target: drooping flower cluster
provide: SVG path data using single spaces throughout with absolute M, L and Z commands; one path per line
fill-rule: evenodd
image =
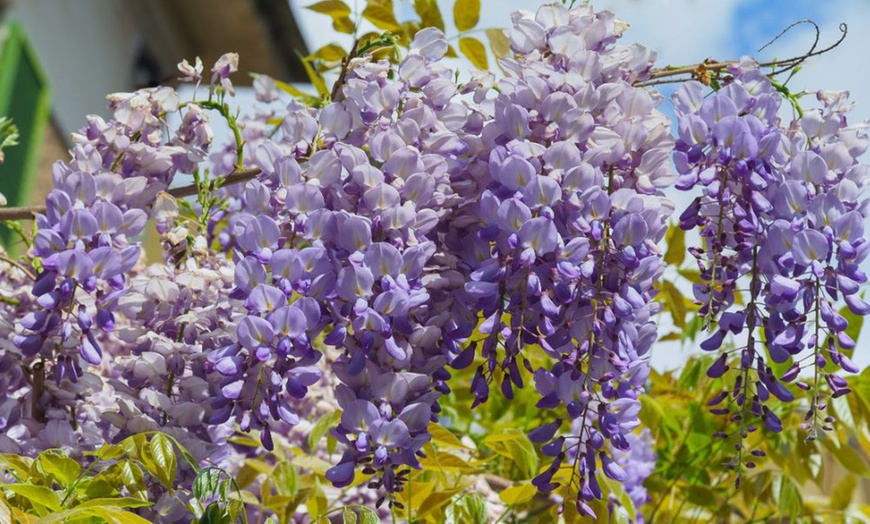
M 551 466 L 534 480 L 540 490 L 549 491 L 566 481 L 581 513 L 592 514 L 588 501 L 602 497 L 598 472 L 620 481 L 626 476 L 613 457 L 613 450 L 630 448 L 627 437 L 638 424 L 639 401 L 649 370 L 649 350 L 657 334 L 650 317 L 658 311 L 652 287 L 664 268 L 657 242 L 663 237 L 673 205 L 658 192 L 674 180 L 668 165 L 672 146 L 668 119 L 655 109 L 661 99 L 655 94 L 630 84 L 647 73 L 654 55 L 640 46 L 613 46 L 623 27 L 610 13 L 594 13 L 588 6 L 571 10 L 555 4 L 541 8 L 536 14 L 515 14 L 510 43 L 518 58 L 501 61 L 508 76 L 498 83 L 498 96 L 480 104 L 491 120 L 481 129 L 484 150 L 479 156 L 479 202 L 463 208 L 448 235 L 448 247 L 460 253 L 462 266 L 470 271 L 465 288 L 469 303 L 482 321 L 477 330 L 485 335 L 480 352 L 484 359 L 471 386 L 478 403 L 487 400 L 494 380 L 507 398 L 524 385 L 520 366 L 528 364 L 527 352 L 543 349 L 552 360 L 551 367 L 533 370 L 541 408 L 559 408 L 573 421 L 570 433 L 556 436 L 560 421 L 547 424 L 531 435 L 553 459 Z M 555 476 L 566 466 L 572 471 L 568 479 Z
M 462 139 L 465 107 L 455 99 L 459 92 L 450 70 L 436 64 L 448 48 L 442 34 L 435 29 L 420 32 L 398 69 L 398 79 L 389 80 L 390 64 L 363 57 L 351 60 L 337 100 L 317 112 L 291 102 L 278 137 L 260 141 L 253 154 L 264 175 L 247 184 L 238 209 L 218 235 L 225 249 L 232 249 L 236 262 L 234 298 L 243 299 L 247 315 L 238 323 L 237 342 L 208 356 L 225 377 L 218 398 L 225 416 L 235 414 L 244 430 L 256 426 L 266 447 L 271 447 L 268 420 L 279 418 L 292 425 L 298 418 L 282 397 L 302 398 L 319 377 L 314 365 L 320 357 L 310 341 L 325 332 L 323 343 L 341 350 L 332 368 L 342 382 L 337 395 L 344 417 L 333 435 L 348 446 L 343 460 L 326 475 L 339 487 L 351 483 L 357 464 L 375 472 L 387 492 L 401 488 L 400 466 L 418 466 L 417 453 L 429 439 L 427 428 L 449 375 L 442 369 L 453 356 L 441 350 L 443 324 L 449 319 L 430 304 L 429 288 L 444 278 L 437 269 L 428 269 L 436 249 L 436 229 L 448 206 L 457 203 L 450 181 L 464 163 L 450 156 L 464 154 L 469 147 Z
M 749 417 L 759 417 L 770 431 L 782 430 L 781 422 L 764 403 L 772 395 L 785 402 L 795 397 L 782 383 L 796 380 L 802 367 L 815 367 L 837 397 L 848 391 L 845 380 L 831 372 L 829 362 L 850 372 L 858 371 L 843 350 L 852 350 L 856 344 L 846 333 L 848 322 L 834 307 L 842 299 L 853 314 L 866 315 L 870 308 L 856 293 L 868 277 L 857 267 L 869 252 L 862 225 L 868 213 L 860 195 L 867 182 L 867 166 L 856 159 L 869 147 L 863 125 L 848 126 L 845 115 L 849 108 L 846 93 L 818 93 L 824 107 L 810 111 L 784 129 L 776 113 L 783 99 L 770 80 L 748 58 L 730 72 L 733 76 L 727 85 L 705 98 L 703 85 L 694 82 L 683 85 L 673 98 L 679 118 L 679 137 L 674 160 L 681 175 L 677 187 L 688 190 L 699 186 L 702 192 L 680 216 L 683 229 L 700 228 L 705 247 L 694 249 L 703 281 L 694 287 L 701 311 L 713 324 L 713 335 L 700 346 L 712 352 L 722 347 L 728 333 L 747 336 L 745 345 L 738 346 L 739 360 L 724 350 L 707 372 L 712 377 L 722 376 L 737 359 L 739 372 L 731 395 L 737 407 L 716 407 L 715 413 L 732 413 L 741 426 L 740 434 L 754 430 Z M 825 406 L 819 384 L 797 383 L 803 388 L 815 388 L 813 403 L 807 418 L 811 438 L 824 426 L 820 419 Z M 762 340 L 772 362 L 793 364 L 781 378 L 774 374 L 762 348 Z M 748 288 L 749 302 L 743 307 L 734 307 L 738 285 Z M 710 403 L 716 406 L 728 396 L 723 392 Z M 807 358 L 797 358 L 806 350 L 812 353 Z

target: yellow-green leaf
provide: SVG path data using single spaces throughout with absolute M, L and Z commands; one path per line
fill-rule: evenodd
M 820 439 L 825 446 L 842 466 L 852 473 L 865 478 L 870 477 L 870 468 L 868 468 L 866 460 L 851 446 L 847 444 L 838 446 L 838 444 L 831 442 L 831 439 Z
M 312 471 L 322 476 L 325 475 L 326 472 L 332 465 L 324 460 L 317 457 L 306 455 L 301 455 L 293 458 L 292 464 Z
M 512 460 L 519 468 L 522 475 L 526 478 L 530 478 L 537 473 L 538 465 L 538 457 L 533 445 L 524 432 L 513 428 L 510 428 L 503 433 L 490 435 L 483 439 L 484 444 L 496 453 Z
M 151 453 L 154 459 L 155 467 L 153 472 L 155 475 L 167 489 L 171 489 L 176 475 L 177 461 L 174 449 L 170 440 L 163 434 L 158 433 L 152 436 L 150 443 L 150 447 Z
M 304 68 L 309 79 L 316 89 L 319 95 L 323 98 L 327 97 L 330 94 L 324 79 L 312 66 L 309 60 L 302 57 L 301 61 Z
M 848 475 L 841 479 L 833 489 L 831 493 L 831 500 L 830 502 L 832 509 L 843 511 L 851 504 L 858 481 L 857 477 L 853 475 Z
M 352 19 L 348 16 L 342 16 L 344 17 L 333 18 L 333 29 L 340 33 L 349 34 L 354 34 L 356 27 Z
M 342 411 L 337 410 L 323 415 L 319 418 L 310 431 L 308 440 L 309 450 L 314 451 L 323 437 L 332 427 L 337 425 L 341 418 Z
M 143 473 L 139 466 L 133 462 L 128 460 L 120 463 L 120 474 L 122 482 L 129 492 L 142 498 L 146 497 L 144 490 Z
M 130 497 L 118 497 L 114 498 L 99 498 L 86 501 L 76 506 L 82 508 L 89 507 L 98 507 L 133 508 L 152 506 L 152 502 Z
M 664 293 L 665 304 L 671 313 L 675 326 L 685 329 L 688 312 L 686 305 L 684 295 L 668 280 L 664 279 L 660 282 Z
M 476 68 L 484 70 L 488 69 L 488 62 L 486 48 L 479 40 L 469 37 L 464 37 L 459 39 L 459 46 L 460 50 L 472 63 Z
M 320 484 L 319 480 L 316 480 L 314 485 L 311 490 L 305 504 L 309 514 L 313 517 L 321 517 L 328 509 L 328 500 Z
M 336 44 L 327 44 L 310 55 L 311 58 L 329 61 L 341 61 L 347 54 L 346 50 L 342 47 Z
M 416 514 L 417 518 L 422 518 L 437 511 L 447 504 L 452 498 L 464 488 L 457 489 L 447 489 L 433 492 L 420 504 L 420 511 Z
M 80 464 L 76 461 L 68 457 L 59 455 L 52 452 L 42 452 L 38 458 L 38 463 L 44 472 L 58 481 L 58 483 L 64 486 L 69 486 L 76 480 L 80 472 L 81 468 Z
M 339 0 L 324 0 L 305 7 L 306 9 L 323 14 L 325 14 L 335 18 L 348 15 L 352 12 L 350 6 Z
M 54 512 L 60 512 L 62 508 L 60 502 L 58 495 L 52 490 L 43 486 L 36 486 L 24 484 L 4 484 L 0 486 L 26 499 L 32 503 L 46 508 Z
M 506 504 L 510 506 L 526 503 L 533 498 L 537 492 L 537 488 L 530 483 L 532 482 L 521 482 L 505 489 L 499 493 L 499 498 Z
M 378 524 L 380 521 L 377 514 L 372 510 L 363 506 L 358 506 L 356 507 L 345 507 L 342 513 L 343 524 Z
M 510 45 L 510 41 L 502 29 L 494 29 L 493 28 L 485 30 L 492 52 L 496 58 L 503 58 L 509 56 L 511 52 Z
M 475 27 L 479 21 L 481 5 L 480 0 L 456 0 L 453 8 L 454 18 L 454 23 L 457 29 L 461 32 L 467 31 Z
M 12 454 L 0 454 L 0 468 L 13 471 L 17 475 L 22 478 L 28 478 L 33 461 L 33 459 Z
M 321 99 L 309 93 L 304 92 L 298 88 L 290 84 L 276 79 L 275 82 L 277 88 L 287 93 L 309 106 L 317 106 L 320 102 Z M 259 442 L 254 441 L 257 446 L 261 446 Z
M 295 496 L 298 491 L 298 474 L 295 465 L 285 461 L 282 461 L 275 466 L 272 478 L 274 486 L 280 495 L 291 497 Z
M 481 470 L 461 458 L 449 453 L 442 452 L 434 456 L 430 455 L 420 460 L 425 469 L 433 469 L 439 471 L 454 471 L 467 474 L 472 474 L 481 472 Z
M 401 31 L 401 26 L 395 17 L 392 0 L 370 0 L 367 4 L 362 14 L 363 17 L 377 27 L 383 30 L 395 32 Z
M 665 239 L 667 250 L 663 258 L 664 262 L 669 265 L 680 266 L 684 260 L 686 254 L 685 231 L 677 224 L 670 226 L 667 231 Z
M 428 430 L 432 437 L 432 442 L 440 446 L 445 447 L 467 449 L 471 449 L 460 441 L 453 433 L 437 423 L 430 423 Z
M 101 507 L 84 508 L 91 515 L 102 518 L 106 522 L 110 524 L 151 524 L 151 521 L 145 519 L 135 514 L 120 508 L 103 506 Z
M 421 20 L 421 27 L 435 27 L 441 30 L 442 32 L 445 31 L 445 26 L 444 21 L 436 0 L 414 0 L 414 8 Z

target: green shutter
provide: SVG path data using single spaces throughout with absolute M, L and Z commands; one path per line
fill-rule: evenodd
M 39 158 L 39 148 L 50 113 L 50 88 L 35 55 L 20 26 L 14 22 L 0 27 L 0 114 L 11 118 L 20 131 L 19 145 L 5 150 L 6 160 L 0 167 L 0 191 L 6 196 L 9 206 L 26 205 L 28 201 Z M 8 231 L 4 226 L 0 232 L 0 240 L 8 244 Z

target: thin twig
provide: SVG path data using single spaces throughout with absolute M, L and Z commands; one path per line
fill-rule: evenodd
M 0 254 L 0 260 L 9 264 L 15 267 L 21 271 L 32 280 L 36 280 L 36 277 L 30 269 L 20 262 L 10 258 L 4 254 Z
M 799 56 L 760 63 L 759 67 L 768 67 L 774 69 L 768 76 L 775 76 L 791 70 L 797 67 L 808 59 L 828 52 L 839 46 L 847 36 L 848 30 L 847 24 L 843 23 L 839 24 L 840 37 L 830 45 L 821 49 L 817 49 L 820 38 L 820 30 L 818 25 L 810 20 L 801 20 L 790 25 L 782 31 L 769 42 L 760 48 L 759 52 L 774 43 L 790 30 L 801 24 L 810 24 L 815 28 L 816 34 L 813 43 L 807 52 Z M 647 87 L 661 84 L 682 82 L 688 79 L 673 79 L 672 77 L 687 75 L 691 78 L 701 78 L 706 72 L 719 72 L 731 66 L 739 64 L 739 60 L 721 61 L 709 60 L 700 63 L 682 67 L 670 67 L 652 70 L 648 78 L 642 81 L 636 82 L 633 86 L 640 87 Z M 666 78 L 669 80 L 660 80 Z
M 44 213 L 46 209 L 45 205 L 39 205 L 37 206 L 26 206 L 18 207 L 0 208 L 0 220 L 26 220 L 31 219 L 37 214 Z M 259 168 L 247 168 L 249 169 L 235 170 L 224 177 L 222 186 L 226 186 L 240 183 L 248 181 L 254 178 L 262 172 Z M 179 198 L 190 196 L 197 194 L 197 186 L 194 184 L 170 189 L 167 192 L 174 197 Z

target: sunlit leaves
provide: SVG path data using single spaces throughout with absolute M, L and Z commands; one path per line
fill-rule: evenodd
M 480 0 L 455 0 L 453 11 L 454 19 L 454 23 L 457 29 L 461 32 L 467 31 L 473 29 L 478 23 L 480 15 L 481 4 Z
M 443 31 L 445 30 L 445 25 L 437 0 L 414 0 L 414 8 L 416 12 L 420 17 L 421 21 L 421 27 L 435 27 Z
M 503 58 L 509 56 L 511 52 L 510 47 L 510 42 L 502 29 L 486 29 L 485 33 L 489 42 L 490 48 L 496 58 Z
M 538 457 L 534 447 L 526 434 L 520 430 L 512 429 L 507 429 L 503 433 L 488 435 L 483 440 L 484 444 L 497 454 L 509 459 L 514 462 L 521 472 L 523 478 L 530 478 L 537 473 L 538 463 Z
M 351 11 L 350 6 L 339 0 L 324 0 L 305 7 L 319 13 L 327 15 L 332 19 L 333 27 L 337 32 L 350 34 L 353 33 L 355 27 L 350 17 Z
M 665 242 L 667 249 L 663 258 L 664 262 L 675 267 L 679 267 L 685 259 L 686 253 L 685 231 L 677 225 L 671 225 L 668 229 L 665 238 Z
M 474 38 L 468 37 L 459 38 L 459 49 L 469 60 L 476 67 L 485 71 L 488 67 L 488 62 L 486 49 L 480 41 Z
M 369 508 L 362 506 L 352 507 L 345 507 L 342 513 L 342 520 L 343 524 L 378 524 L 380 520 L 375 512 Z
M 533 498 L 537 492 L 537 488 L 529 482 L 520 482 L 499 492 L 499 497 L 501 501 L 510 506 L 521 504 L 527 502 Z
M 167 437 L 158 433 L 153 436 L 150 442 L 150 449 L 156 466 L 155 473 L 157 477 L 168 489 L 172 488 L 176 473 L 177 462 L 172 444 Z
M 366 5 L 361 15 L 376 27 L 385 31 L 398 32 L 402 29 L 401 25 L 397 20 L 394 13 L 393 0 L 370 0 Z

